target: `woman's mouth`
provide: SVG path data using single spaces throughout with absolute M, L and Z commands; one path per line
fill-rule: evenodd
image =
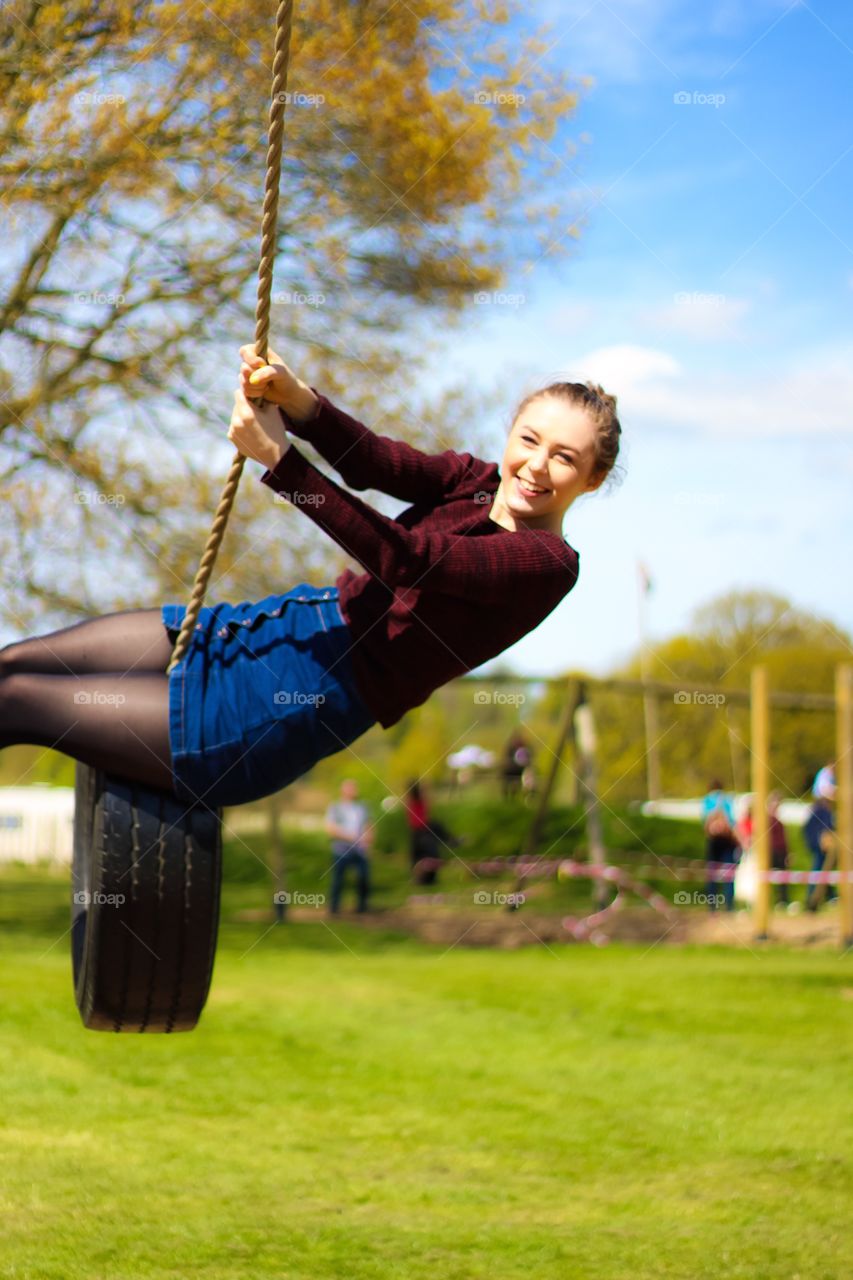
M 541 486 L 536 485 L 516 475 L 515 479 L 517 488 L 523 497 L 529 500 L 548 494 L 550 490 Z

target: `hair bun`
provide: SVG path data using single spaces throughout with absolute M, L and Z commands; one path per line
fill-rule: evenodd
M 615 415 L 617 403 L 617 397 L 613 395 L 606 393 L 601 385 L 588 382 L 585 384 L 591 392 L 612 410 Z

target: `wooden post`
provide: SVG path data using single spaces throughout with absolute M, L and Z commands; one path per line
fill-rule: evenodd
M 647 798 L 652 801 L 659 800 L 661 795 L 660 774 L 660 760 L 659 743 L 660 737 L 658 696 L 653 690 L 646 688 L 643 695 L 644 719 L 645 730 Z
M 565 701 L 560 719 L 558 731 L 552 754 L 548 775 L 526 837 L 522 852 L 523 859 L 528 860 L 535 857 L 557 776 L 562 760 L 562 753 L 567 741 L 572 737 L 575 711 L 583 694 L 582 687 L 572 678 L 568 683 Z
M 580 773 L 585 803 L 587 832 L 590 864 L 596 867 L 604 867 L 606 859 L 601 816 L 601 808 L 598 794 L 596 760 L 596 739 L 594 721 L 591 705 L 584 700 L 577 708 L 575 715 L 576 738 L 580 759 Z M 600 909 L 605 904 L 607 896 L 606 884 L 597 877 L 593 882 L 593 900 Z
M 853 666 L 841 663 L 836 669 L 835 691 L 836 701 L 836 831 L 837 865 L 842 873 L 839 890 L 841 945 L 846 948 L 853 946 L 853 887 L 848 878 L 853 864 Z
M 755 665 L 751 673 L 751 753 L 753 834 L 753 847 L 756 866 L 757 882 L 754 916 L 755 935 L 757 940 L 766 940 L 768 936 L 770 885 L 766 877 L 770 865 L 767 803 L 769 787 L 769 702 L 767 668 L 762 665 Z

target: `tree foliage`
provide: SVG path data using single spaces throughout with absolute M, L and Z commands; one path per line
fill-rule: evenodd
M 749 707 L 725 699 L 725 689 L 749 690 L 751 668 L 760 662 L 767 667 L 770 690 L 833 695 L 835 666 L 850 660 L 851 638 L 830 621 L 797 608 L 782 596 L 759 590 L 733 590 L 709 601 L 693 614 L 691 630 L 652 647 L 647 659 L 648 678 L 680 686 L 687 699 L 660 698 L 658 746 L 664 795 L 701 795 L 715 776 L 740 791 L 751 788 Z M 600 692 L 595 701 L 600 739 L 602 784 L 619 801 L 646 798 L 645 737 L 641 698 Z M 835 747 L 834 713 L 773 707 L 771 711 L 771 784 L 790 796 L 803 794 L 819 766 L 831 757 Z M 694 686 L 717 685 L 724 695 L 718 703 L 693 697 Z M 639 655 L 615 675 L 640 678 Z
M 225 437 L 239 344 L 252 340 L 275 7 L 257 0 L 211 0 L 196 6 L 170 0 L 8 1 L 0 14 L 0 182 L 4 223 L 0 268 L 0 469 L 4 484 L 0 550 L 16 575 L 6 613 L 18 626 L 164 599 L 185 599 L 232 450 Z M 299 371 L 373 424 L 433 448 L 482 446 L 472 425 L 478 405 L 460 389 L 437 401 L 412 395 L 412 386 L 433 334 L 458 321 L 479 291 L 498 288 L 510 267 L 564 250 L 576 231 L 558 175 L 573 149 L 557 130 L 577 103 L 568 78 L 542 69 L 542 37 L 518 39 L 520 6 L 425 0 L 417 6 L 301 0 L 295 11 L 271 338 Z M 210 592 L 211 597 L 257 594 L 340 568 L 341 558 L 300 513 L 278 506 L 246 478 Z

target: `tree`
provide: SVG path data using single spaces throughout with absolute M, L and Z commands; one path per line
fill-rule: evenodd
M 836 664 L 849 660 L 851 638 L 829 620 L 800 609 L 778 594 L 757 590 L 728 592 L 709 601 L 693 614 L 691 632 L 669 638 L 649 650 L 648 678 L 680 686 L 685 697 L 660 697 L 658 749 L 664 795 L 700 795 L 716 775 L 738 790 L 750 789 L 750 715 L 748 706 L 725 698 L 725 689 L 748 689 L 752 665 L 766 664 L 771 690 L 832 694 Z M 602 793 L 607 804 L 645 798 L 645 740 L 641 698 L 592 688 L 600 746 Z M 830 757 L 834 749 L 833 713 L 773 708 L 771 720 L 771 784 L 789 795 L 800 795 L 818 767 Z M 721 701 L 691 696 L 698 685 L 720 685 Z M 638 655 L 612 676 L 640 679 L 640 663 Z
M 78 615 L 186 596 L 232 450 L 225 437 L 239 343 L 252 340 L 273 9 L 259 0 L 210 0 L 196 7 L 171 0 L 8 1 L 0 17 L 0 189 L 6 225 L 0 263 L 0 473 L 4 482 L 0 550 L 15 579 L 2 607 L 17 629 L 45 628 Z M 565 75 L 543 70 L 541 37 L 518 41 L 518 6 L 427 0 L 417 6 L 301 0 L 295 14 L 272 329 L 273 344 L 313 381 L 374 425 L 434 449 L 483 445 L 471 425 L 478 404 L 459 390 L 432 401 L 411 394 L 434 333 L 456 322 L 479 291 L 495 289 L 523 259 L 561 252 L 575 231 L 561 186 L 550 180 L 572 149 L 556 132 L 578 100 Z M 246 477 L 210 589 L 210 599 L 263 594 L 299 577 L 332 574 L 343 559 L 300 513 L 278 505 Z
M 746 678 L 745 673 L 756 660 L 755 651 L 765 654 L 802 645 L 812 646 L 820 650 L 836 649 L 845 642 L 841 630 L 830 621 L 800 610 L 784 597 L 769 591 L 753 589 L 731 591 L 713 599 L 696 610 L 691 620 L 694 634 L 705 646 L 709 654 L 715 647 L 719 664 L 717 679 L 721 680 L 737 673 L 739 681 Z

